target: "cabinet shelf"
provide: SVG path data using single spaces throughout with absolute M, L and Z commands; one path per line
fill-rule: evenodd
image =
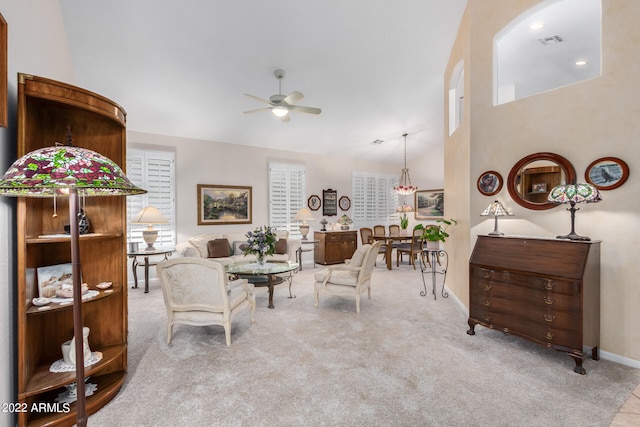
M 43 235 L 41 236 L 31 236 L 26 239 L 27 244 L 42 244 L 51 243 L 70 242 L 70 236 L 66 235 Z M 124 235 L 121 233 L 87 233 L 89 234 L 80 235 L 80 240 L 97 239 L 101 239 L 120 238 Z
M 32 305 L 27 308 L 26 315 L 36 315 L 50 313 L 54 311 L 65 310 L 73 310 L 73 303 L 71 300 L 70 302 L 60 303 L 51 303 L 47 305 L 43 306 L 38 306 Z M 117 289 L 108 289 L 104 291 L 100 290 L 98 295 L 89 299 L 83 300 L 83 304 L 91 303 L 99 300 L 105 298 L 112 296 L 115 294 L 117 295 L 120 291 Z
M 69 384 L 76 380 L 76 371 L 53 373 L 49 369 L 52 362 L 36 367 L 35 371 L 29 382 L 25 391 L 19 395 L 19 399 L 23 399 L 32 396 L 40 394 Z M 99 371 L 119 357 L 121 357 L 126 350 L 126 344 L 122 344 L 94 350 L 102 352 L 103 356 L 102 360 L 93 365 L 85 367 L 85 376 L 87 377 Z
M 112 399 L 113 399 L 124 382 L 125 372 L 121 371 L 102 375 L 92 376 L 89 381 L 97 385 L 97 389 L 92 396 L 86 396 L 86 410 L 89 415 L 94 413 Z M 75 425 L 76 402 L 69 405 L 71 410 L 67 413 L 61 412 L 54 412 L 32 413 L 29 422 L 30 426 Z M 53 391 L 39 396 L 38 402 L 52 403 L 57 395 L 62 389 L 58 391 Z
M 73 336 L 75 326 L 73 301 L 39 307 L 31 304 L 32 298 L 39 294 L 37 275 L 39 267 L 71 263 L 71 235 L 61 234 L 69 220 L 69 197 L 55 198 L 18 198 L 16 205 L 16 288 L 15 297 L 17 338 L 16 346 L 17 368 L 16 377 L 18 402 L 30 408 L 35 404 L 51 405 L 67 385 L 76 381 L 76 372 L 50 373 L 51 363 L 61 358 L 61 344 Z M 85 377 L 91 376 L 90 382 L 98 385 L 97 391 L 86 399 L 86 414 L 94 413 L 115 396 L 122 385 L 127 371 L 127 302 L 126 201 L 124 197 L 87 197 L 82 202 L 82 208 L 90 220 L 90 233 L 80 235 L 79 256 L 82 279 L 99 294 L 82 301 L 82 326 L 90 329 L 90 349 L 103 353 L 102 361 L 85 368 Z M 71 132 L 74 146 L 94 151 L 110 159 L 124 169 L 126 161 L 126 113 L 120 106 L 104 97 L 81 88 L 37 76 L 19 74 L 17 90 L 17 157 L 60 141 L 65 141 Z M 72 426 L 76 420 L 77 410 L 74 402 L 68 412 L 30 411 L 17 413 L 17 426 Z M 114 285 L 106 290 L 95 289 L 96 283 L 109 280 Z

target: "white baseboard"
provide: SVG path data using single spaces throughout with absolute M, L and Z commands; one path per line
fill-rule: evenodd
M 599 352 L 600 358 L 617 363 L 634 368 L 640 369 L 640 361 L 625 357 L 612 353 L 600 350 Z

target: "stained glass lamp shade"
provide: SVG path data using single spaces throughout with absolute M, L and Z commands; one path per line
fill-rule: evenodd
M 550 192 L 548 197 L 548 201 L 559 204 L 569 204 L 570 208 L 566 209 L 571 212 L 571 231 L 568 235 L 557 236 L 557 238 L 562 239 L 589 241 L 590 237 L 580 236 L 575 233 L 575 212 L 580 209 L 574 207 L 578 203 L 595 203 L 602 200 L 600 195 L 595 186 L 587 183 L 579 183 L 577 184 L 565 184 L 554 187 Z
M 47 147 L 30 152 L 14 162 L 0 180 L 0 195 L 20 197 L 42 197 L 69 196 L 70 236 L 73 292 L 75 296 L 81 295 L 78 214 L 78 194 L 85 196 L 108 196 L 141 194 L 147 192 L 132 184 L 118 165 L 111 160 L 93 151 L 77 147 L 61 146 Z M 87 423 L 86 407 L 83 346 L 82 303 L 81 298 L 75 297 L 73 303 L 73 318 L 76 355 L 77 417 L 77 425 L 83 426 Z
M 513 214 L 507 211 L 505 207 L 497 200 L 489 205 L 480 215 L 483 216 L 494 216 L 494 231 L 488 234 L 491 236 L 500 236 L 505 234 L 498 230 L 498 217 L 503 216 L 512 216 Z

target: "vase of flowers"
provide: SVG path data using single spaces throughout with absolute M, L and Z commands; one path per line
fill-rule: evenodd
M 257 227 L 253 231 L 249 231 L 246 235 L 247 239 L 247 245 L 243 250 L 245 255 L 250 254 L 255 254 L 258 265 L 264 265 L 267 255 L 271 255 L 275 253 L 276 237 L 274 230 L 270 226 Z

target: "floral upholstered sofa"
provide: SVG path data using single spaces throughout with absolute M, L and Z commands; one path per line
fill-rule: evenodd
M 256 261 L 255 255 L 249 254 L 245 256 L 242 247 L 247 244 L 247 238 L 245 234 L 226 234 L 208 233 L 190 238 L 186 242 L 180 243 L 176 246 L 176 251 L 180 256 L 196 257 L 215 260 L 225 265 L 243 261 Z M 276 235 L 278 239 L 276 245 L 276 253 L 272 255 L 268 255 L 266 261 L 289 261 L 296 262 L 297 252 L 300 246 L 300 240 L 288 238 L 288 231 L 277 231 Z

